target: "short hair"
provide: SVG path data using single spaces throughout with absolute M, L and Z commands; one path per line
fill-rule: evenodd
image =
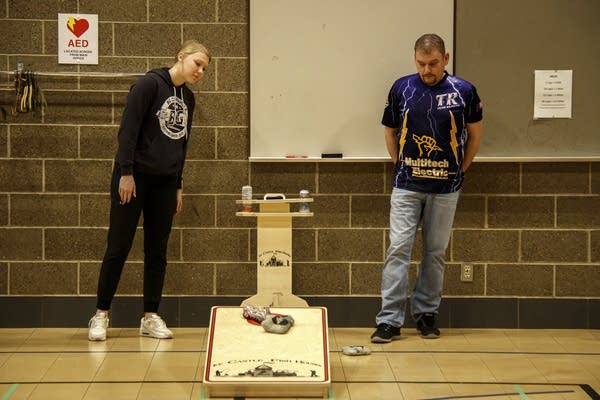
M 197 41 L 192 39 L 193 40 L 187 40 L 183 42 L 180 48 L 177 52 L 175 57 L 176 61 L 180 53 L 189 54 L 200 52 L 204 53 L 208 58 L 210 63 L 211 59 L 211 56 L 207 48 L 203 45 Z
M 420 51 L 426 54 L 431 54 L 434 50 L 438 50 L 443 56 L 446 54 L 444 41 L 441 37 L 436 34 L 430 33 L 423 35 L 416 40 L 414 47 L 414 52 Z

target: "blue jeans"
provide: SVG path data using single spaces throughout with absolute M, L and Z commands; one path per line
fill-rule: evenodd
M 422 313 L 436 313 L 441 300 L 444 276 L 444 261 L 460 191 L 451 193 L 437 194 L 423 193 L 394 188 L 391 197 L 390 222 L 390 243 L 384 265 L 381 288 L 382 307 L 376 318 L 376 324 L 384 323 L 397 327 L 403 326 L 405 318 L 406 302 L 408 294 L 408 276 L 412 250 L 419 222 L 422 224 L 423 244 L 423 253 L 416 284 L 411 297 L 411 310 L 413 317 Z

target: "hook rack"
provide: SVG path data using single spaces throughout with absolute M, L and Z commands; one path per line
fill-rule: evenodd
M 122 73 L 100 72 L 39 72 L 35 71 L 34 73 L 38 76 L 65 77 L 107 77 L 111 78 L 124 77 L 136 77 L 144 75 L 144 73 Z M 0 74 L 9 75 L 13 75 L 17 72 L 22 71 L 22 67 L 21 70 L 17 69 L 17 71 L 0 71 Z
M 144 75 L 143 73 L 96 72 L 39 72 L 30 70 L 30 66 L 20 62 L 16 66 L 16 70 L 12 71 L 0 71 L 0 75 L 14 76 L 14 83 L 9 85 L 0 83 L 0 88 L 5 88 L 14 87 L 16 92 L 16 97 L 13 105 L 11 108 L 11 115 L 16 116 L 20 113 L 26 113 L 47 105 L 43 91 L 38 84 L 36 78 L 41 76 L 52 77 L 81 77 L 104 78 L 117 78 L 138 77 Z M 8 113 L 4 108 L 0 106 L 0 121 L 5 121 Z

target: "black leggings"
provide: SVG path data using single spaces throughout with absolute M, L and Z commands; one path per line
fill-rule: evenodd
M 166 258 L 167 246 L 176 207 L 177 176 L 162 176 L 138 173 L 134 173 L 134 177 L 137 195 L 127 204 L 121 205 L 118 191 L 120 176 L 120 170 L 117 164 L 113 171 L 111 186 L 111 199 L 110 222 L 106 250 L 100 271 L 97 294 L 97 308 L 103 310 L 109 310 L 118 286 L 123 268 L 132 245 L 141 212 L 143 211 L 144 217 L 143 229 L 144 233 L 144 312 L 157 312 L 161 298 L 167 262 Z

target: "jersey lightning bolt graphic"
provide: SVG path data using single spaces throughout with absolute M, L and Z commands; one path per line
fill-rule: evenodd
M 404 116 L 402 130 L 401 136 L 399 142 L 400 147 L 398 156 L 400 160 L 402 153 L 403 155 L 403 149 L 406 142 L 406 136 L 408 131 L 407 124 L 408 115 L 409 109 L 407 109 Z
M 455 120 L 453 113 L 449 110 L 451 121 L 450 142 L 455 159 L 458 163 L 458 151 L 457 153 L 458 145 L 458 141 L 456 136 L 457 130 L 457 128 Z

